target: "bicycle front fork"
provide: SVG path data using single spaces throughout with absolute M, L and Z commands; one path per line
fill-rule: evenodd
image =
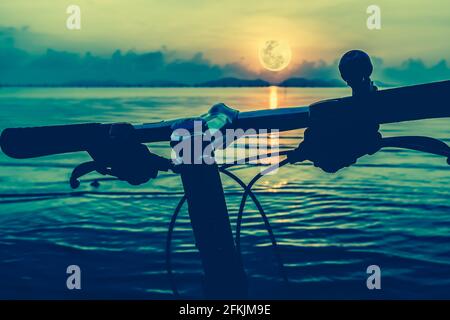
M 187 200 L 189 214 L 197 248 L 199 250 L 204 270 L 204 287 L 206 297 L 212 299 L 241 299 L 247 297 L 247 282 L 245 272 L 240 258 L 235 247 L 221 180 L 217 164 L 191 164 L 182 166 L 180 172 Z

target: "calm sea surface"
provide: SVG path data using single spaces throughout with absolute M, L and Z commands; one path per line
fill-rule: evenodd
M 401 151 L 390 149 L 362 159 L 354 166 L 333 175 L 326 174 L 308 164 L 282 167 L 276 174 L 263 178 L 256 186 L 255 190 L 270 219 L 290 281 L 289 287 L 281 281 L 264 224 L 252 203 L 248 203 L 243 226 L 242 250 L 252 298 L 450 298 L 450 168 L 442 158 L 411 151 Z M 90 158 L 80 153 L 25 160 L 12 160 L 0 153 L 0 298 L 173 298 L 165 269 L 165 241 L 168 223 L 182 192 L 180 177 L 165 173 L 143 186 L 133 187 L 121 182 L 100 180 L 99 188 L 91 187 L 89 180 L 101 177 L 94 174 L 86 178 L 76 193 L 72 193 L 67 181 L 72 167 Z M 268 88 L 216 89 L 24 89 L 2 88 L 0 92 L 0 128 L 92 122 L 109 122 L 124 121 L 139 123 L 203 114 L 213 103 L 223 102 L 240 110 L 306 105 L 320 99 L 348 95 L 347 89 L 272 89 Z M 183 208 L 176 226 L 173 243 L 173 265 L 177 284 L 183 298 L 200 298 L 202 277 L 199 256 L 194 244 L 186 208 Z M 382 126 L 383 135 L 428 135 L 450 142 L 450 119 L 432 120 Z M 240 199 L 240 188 L 227 177 L 223 177 L 233 228 Z M 72 264 L 80 265 L 82 272 L 82 291 L 66 290 L 66 267 Z M 381 290 L 368 290 L 366 286 L 368 265 L 378 265 L 381 269 Z M 280 140 L 282 149 L 296 146 L 302 140 L 303 130 L 282 133 Z M 247 182 L 260 170 L 260 166 L 237 166 L 233 171 Z M 155 153 L 168 154 L 166 142 L 150 146 Z

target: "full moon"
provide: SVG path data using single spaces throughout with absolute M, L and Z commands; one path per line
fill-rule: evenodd
M 291 49 L 289 45 L 285 42 L 276 40 L 268 40 L 260 47 L 259 52 L 259 59 L 262 66 L 266 69 L 272 71 L 278 71 L 282 70 L 288 66 L 291 60 Z

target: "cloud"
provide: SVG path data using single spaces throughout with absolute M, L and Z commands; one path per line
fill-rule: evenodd
M 420 59 L 408 59 L 402 63 L 399 67 L 388 67 L 383 70 L 383 75 L 388 81 L 392 81 L 399 84 L 406 83 L 415 82 L 413 83 L 422 82 L 427 82 L 450 79 L 450 69 L 447 64 L 446 60 L 442 60 L 430 66 L 426 66 L 425 62 Z
M 72 83 L 102 83 L 145 84 L 153 82 L 174 82 L 188 84 L 192 84 L 215 80 L 226 77 L 234 77 L 246 79 L 262 78 L 271 80 L 269 71 L 259 72 L 251 71 L 242 64 L 238 62 L 221 65 L 213 63 L 200 52 L 188 58 L 179 58 L 175 53 L 164 48 L 155 51 L 147 52 L 126 51 L 116 50 L 109 55 L 100 55 L 89 52 L 83 53 L 64 51 L 53 49 L 48 49 L 41 52 L 32 52 L 19 48 L 17 43 L 32 36 L 28 28 L 8 28 L 0 27 L 0 84 L 24 85 L 28 84 L 39 85 L 54 85 Z M 401 85 L 441 80 L 450 78 L 450 69 L 444 59 L 433 65 L 428 66 L 420 59 L 408 59 L 397 66 L 386 66 L 381 58 L 373 57 L 374 71 L 373 79 L 383 82 L 397 85 Z M 326 80 L 339 79 L 338 61 L 328 62 L 321 60 L 315 61 L 304 61 L 293 67 L 286 73 L 286 77 L 297 77 Z
M 6 77 L 8 73 L 20 68 L 24 65 L 29 58 L 29 56 L 27 52 L 23 50 L 16 48 L 15 43 L 17 33 L 21 31 L 14 28 L 0 28 L 0 79 Z
M 305 78 L 316 79 L 334 79 L 339 77 L 338 69 L 338 65 L 337 60 L 329 64 L 322 60 L 317 61 L 303 61 L 300 65 L 296 67 L 293 73 L 297 75 L 300 75 Z
M 20 49 L 16 46 L 16 37 L 23 37 L 27 30 L 19 30 L 15 28 L 0 28 L 0 83 L 21 85 L 30 84 L 40 85 L 57 84 L 76 82 L 115 82 L 129 84 L 139 84 L 157 81 L 174 81 L 188 84 L 212 80 L 234 73 L 245 76 L 245 70 L 237 66 L 223 66 L 215 65 L 205 58 L 201 52 L 190 58 L 174 58 L 173 53 L 165 49 L 149 52 L 140 52 L 115 50 L 110 56 L 98 55 L 89 52 L 82 54 L 75 52 L 62 51 L 55 49 L 48 49 L 41 53 L 30 52 Z

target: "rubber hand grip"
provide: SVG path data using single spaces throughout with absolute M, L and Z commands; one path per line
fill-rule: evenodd
M 85 150 L 108 135 L 110 125 L 103 125 L 99 123 L 82 124 L 36 127 L 14 128 L 4 129 L 0 137 L 0 145 L 3 152 L 10 157 L 20 159 L 31 158 L 50 155 L 81 151 Z

